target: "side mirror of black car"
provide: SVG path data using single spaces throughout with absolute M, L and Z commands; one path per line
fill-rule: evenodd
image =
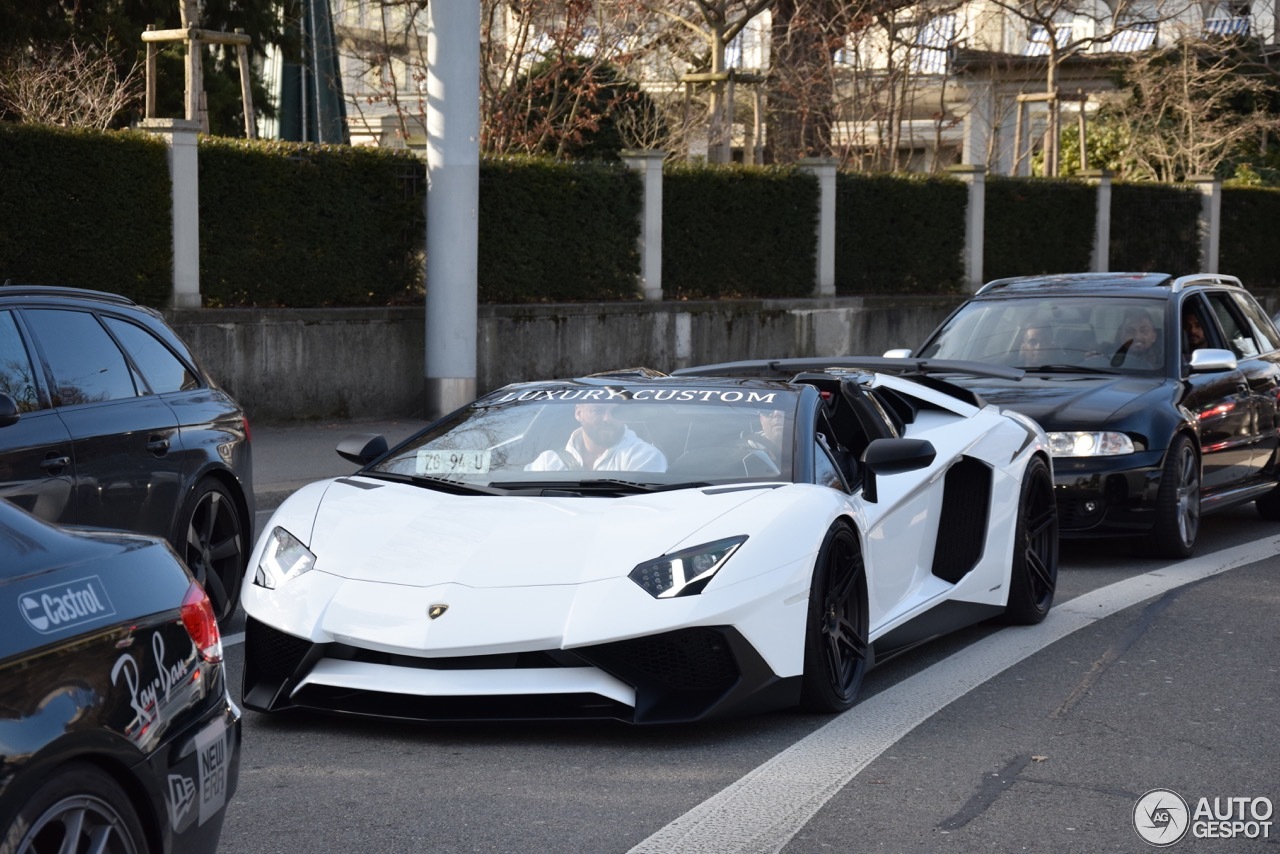
M 341 441 L 336 448 L 338 454 L 345 459 L 363 466 L 371 462 L 386 453 L 388 446 L 386 439 L 380 434 L 352 434 Z
M 877 476 L 914 471 L 931 465 L 936 457 L 936 450 L 928 440 L 882 438 L 872 441 L 862 454 L 861 461 L 864 470 L 863 495 L 865 500 L 874 503 L 878 500 L 876 482 Z
M 15 423 L 19 420 L 20 416 L 16 402 L 13 397 L 6 393 L 0 391 L 0 427 L 6 427 Z
M 1225 349 L 1203 348 L 1192 352 L 1189 364 L 1189 368 L 1192 373 L 1227 371 L 1236 370 L 1238 366 L 1237 357 L 1230 351 Z

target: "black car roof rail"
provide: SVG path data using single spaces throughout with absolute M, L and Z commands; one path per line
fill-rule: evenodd
M 1241 280 L 1235 276 L 1213 273 L 1197 273 L 1178 277 L 1171 285 L 1172 293 L 1179 293 L 1185 286 L 1201 284 L 1212 284 L 1244 288 Z
M 1021 379 L 1025 374 L 1022 369 L 966 360 L 941 360 L 863 356 L 820 358 L 806 357 L 766 360 L 748 360 L 682 368 L 671 372 L 671 376 L 734 376 L 770 374 L 785 377 L 807 371 L 823 371 L 831 369 L 848 369 L 900 374 L 941 375 L 945 374 L 1015 380 Z
M 0 288 L 0 297 L 17 296 L 52 296 L 90 299 L 122 305 L 135 306 L 135 302 L 127 297 L 117 294 L 88 289 L 71 287 L 42 285 L 15 285 L 9 279 Z
M 1103 285 L 1132 286 L 1135 279 L 1145 280 L 1144 284 L 1162 286 L 1168 284 L 1173 277 L 1169 274 L 1158 272 L 1134 272 L 1119 271 L 1115 272 L 1091 272 L 1060 274 L 1043 274 L 995 279 L 984 284 L 975 292 L 975 296 L 984 294 L 1012 285 L 1035 282 L 1064 284 L 1073 283 Z

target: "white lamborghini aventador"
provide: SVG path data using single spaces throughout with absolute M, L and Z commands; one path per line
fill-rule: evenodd
M 1047 438 L 1034 421 L 990 405 L 944 378 L 954 372 L 1011 372 L 970 363 L 831 359 L 733 363 L 663 374 L 640 370 L 510 386 L 476 400 L 390 450 L 380 436 L 349 437 L 338 452 L 362 466 L 356 473 L 303 487 L 274 513 L 251 557 L 241 599 L 247 614 L 243 702 L 260 711 L 299 709 L 415 720 L 615 719 L 664 724 L 793 705 L 833 713 L 852 705 L 867 667 L 946 631 L 994 616 L 1021 624 L 1043 620 L 1053 600 L 1057 567 L 1057 523 Z

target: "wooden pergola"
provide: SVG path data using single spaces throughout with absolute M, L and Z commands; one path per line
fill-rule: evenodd
M 203 133 L 209 133 L 208 113 L 205 98 L 200 47 L 204 44 L 227 44 L 236 46 L 240 78 L 246 138 L 257 139 L 250 80 L 248 49 L 252 39 L 241 28 L 232 33 L 203 29 L 198 26 L 198 14 L 195 0 L 183 0 L 180 11 L 183 29 L 158 30 L 149 25 L 141 38 L 147 46 L 145 77 L 145 118 L 151 119 L 156 117 L 157 44 L 182 41 L 187 42 L 185 74 L 185 119 L 200 122 Z

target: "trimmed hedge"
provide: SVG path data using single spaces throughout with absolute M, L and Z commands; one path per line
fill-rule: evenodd
M 563 162 L 526 156 L 483 160 L 480 169 L 479 266 L 479 299 L 483 302 L 512 303 L 638 299 L 640 213 L 643 186 L 639 175 L 620 164 Z
M 1280 221 L 1280 192 L 1272 189 L 1241 187 L 1227 187 L 1223 189 L 1221 211 L 1222 233 L 1220 243 L 1219 270 L 1226 274 L 1236 275 L 1251 289 L 1280 287 L 1280 266 L 1276 262 L 1274 251 L 1277 225 Z
M 818 217 L 818 186 L 816 177 L 793 167 L 724 167 L 677 164 L 664 169 L 662 274 L 665 299 L 764 298 L 804 297 L 813 293 L 816 264 L 816 233 Z
M 835 273 L 837 293 L 843 295 L 865 293 L 934 293 L 962 291 L 964 272 L 962 259 L 967 201 L 967 185 L 953 178 L 842 173 L 837 176 Z
M 199 156 L 201 287 L 205 306 L 281 306 L 300 307 L 382 305 L 421 300 L 423 292 L 422 234 L 425 228 L 425 166 L 409 153 L 367 148 L 201 137 Z
M 1199 220 L 1201 197 L 1196 188 L 1183 185 L 1117 182 L 1112 185 L 1109 269 L 1124 272 L 1163 272 L 1175 275 L 1184 275 L 1199 271 L 1202 267 L 1200 255 Z
M 1089 271 L 1096 228 L 1096 189 L 1087 183 L 1054 179 L 989 177 L 986 182 L 984 242 L 984 280 L 1014 276 Z
M 164 305 L 170 297 L 173 276 L 171 196 L 166 144 L 158 137 L 130 131 L 104 133 L 0 122 L 0 282 L 10 278 L 16 283 L 76 286 L 119 293 L 147 305 Z

